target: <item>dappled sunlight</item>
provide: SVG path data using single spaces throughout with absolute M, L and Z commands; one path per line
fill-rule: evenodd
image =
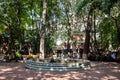
M 99 73 L 98 74 L 102 72 L 98 71 L 95 71 L 95 73 Z
M 12 69 L 13 68 L 9 68 L 5 69 L 1 69 L 1 72 L 11 71 Z
M 105 76 L 100 79 L 101 80 L 118 80 L 120 79 L 114 76 Z
M 120 72 L 120 70 L 114 69 L 116 70 L 112 70 L 112 72 Z
M 0 77 L 1 80 L 4 79 L 5 80 L 7 78 L 4 76 L 2 77 Z
M 0 0 L 0 80 L 120 80 L 120 0 Z
M 113 67 L 114 69 L 118 69 L 120 67 Z
M 33 80 L 35 78 L 32 77 L 30 77 L 25 79 L 29 80 Z
M 120 75 L 120 68 L 118 63 L 97 62 L 98 63 L 94 63 L 92 64 L 96 66 L 92 66 L 92 68 L 88 70 L 84 70 L 72 71 L 45 71 L 37 70 L 29 69 L 25 68 L 23 63 L 19 64 L 21 63 L 16 63 L 12 64 L 14 63 L 9 64 L 5 63 L 0 64 L 0 80 L 7 80 L 5 79 L 14 80 L 109 80 L 107 79 L 114 80 L 119 80 L 120 78 L 119 73 Z
M 42 78 L 44 80 L 44 79 L 49 80 L 64 80 L 62 79 L 67 80 L 71 79 L 75 80 L 79 80 L 80 78 L 80 77 L 84 76 L 84 73 L 80 74 L 79 73 L 79 72 L 74 71 L 70 71 L 58 72 L 54 72 L 48 71 L 45 73 L 39 74 L 35 77 Z M 43 74 L 45 75 L 42 75 Z
M 106 76 L 104 76 L 100 79 L 103 80 L 108 80 L 108 77 Z
M 70 71 L 64 72 L 66 71 L 62 72 L 52 72 L 47 74 L 47 72 L 43 77 L 43 79 L 52 80 L 64 80 L 62 79 L 67 80 L 71 79 L 74 80 L 78 80 L 82 79 L 85 75 L 85 74 L 81 72 L 81 73 L 78 71 Z M 86 77 L 87 77 L 87 76 L 86 75 Z
M 116 76 L 108 75 L 108 78 L 111 79 L 116 80 L 118 78 Z
M 66 74 L 60 75 L 54 75 L 50 74 L 52 75 L 47 75 L 43 76 L 43 79 L 52 80 L 64 80 L 62 79 L 67 80 L 72 79 L 77 80 L 78 79 L 79 80 L 81 78 L 77 77 L 77 75 Z

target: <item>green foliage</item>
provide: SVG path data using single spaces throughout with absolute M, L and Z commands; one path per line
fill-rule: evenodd
M 55 45 L 54 39 L 50 36 L 54 36 L 52 35 L 54 34 L 50 33 L 49 34 L 45 36 L 45 47 L 47 52 L 50 52 L 51 51 L 54 46 L 55 48 L 56 43 Z
M 103 46 L 107 47 L 105 48 L 109 47 L 109 43 L 110 44 L 114 47 L 112 48 L 116 48 L 118 46 L 117 43 L 118 45 L 117 39 L 117 35 L 116 37 L 117 33 L 117 30 L 115 26 L 114 20 L 113 20 L 109 18 L 104 18 L 102 22 L 100 23 L 98 31 L 99 33 L 100 31 L 101 37 L 102 41 L 101 39 L 101 44 L 103 44 Z M 113 23 L 114 23 L 114 24 L 113 25 Z
M 78 30 L 79 29 L 81 25 L 77 25 L 78 23 L 83 24 L 84 20 L 86 21 L 86 19 L 90 10 L 92 14 L 95 14 L 96 18 L 96 19 L 100 21 L 100 24 L 97 25 L 97 33 L 98 31 L 101 35 L 102 34 L 101 38 L 101 43 L 105 45 L 104 46 L 108 45 L 110 43 L 114 46 L 116 47 L 117 45 L 117 29 L 114 20 L 118 20 L 119 23 L 120 19 L 120 9 L 119 5 L 120 1 L 118 0 L 46 0 L 48 1 L 47 8 L 46 31 L 45 38 L 45 46 L 51 48 L 55 46 L 56 39 L 60 37 L 65 41 L 68 39 L 70 39 L 72 31 L 72 27 L 74 27 L 78 26 L 78 27 L 74 29 Z M 29 42 L 33 41 L 37 42 L 36 43 L 37 46 L 39 43 L 42 19 L 41 19 L 43 8 L 43 0 L 1 0 L 0 3 L 0 34 L 8 33 L 10 36 L 10 40 L 12 37 L 14 45 L 17 45 L 25 41 L 26 40 Z M 73 24 L 72 21 L 72 20 L 74 17 L 79 20 L 78 22 Z M 76 9 L 76 12 L 77 18 L 74 14 Z M 33 29 L 31 32 L 30 27 L 34 28 Z M 38 26 L 38 21 L 39 23 L 40 26 Z M 107 15 L 107 16 L 105 19 L 105 15 Z M 113 18 L 110 17 L 112 16 Z M 37 20 L 39 19 L 40 21 Z M 71 23 L 70 21 L 71 19 Z

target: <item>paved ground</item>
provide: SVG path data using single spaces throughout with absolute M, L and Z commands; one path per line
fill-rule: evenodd
M 55 72 L 49 71 L 45 71 L 33 70 L 27 69 L 25 68 L 23 63 L 9 62 L 11 63 L 0 63 L 0 80 L 120 80 L 120 63 L 112 62 L 91 62 L 92 68 L 90 70 L 86 70 L 72 71 L 57 72 L 53 71 Z

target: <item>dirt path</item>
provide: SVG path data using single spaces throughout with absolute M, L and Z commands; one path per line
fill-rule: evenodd
M 33 70 L 27 69 L 25 68 L 23 63 L 9 62 L 11 63 L 0 63 L 0 80 L 120 80 L 120 63 L 112 62 L 91 62 L 92 68 L 90 70 L 86 70 L 72 71 L 56 72 L 58 71 L 51 72 L 53 71 L 45 71 Z

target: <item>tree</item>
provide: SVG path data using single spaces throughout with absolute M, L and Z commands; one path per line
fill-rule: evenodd
M 109 28 L 109 32 L 108 33 L 112 35 L 107 36 L 105 37 L 109 38 L 109 43 L 105 43 L 105 42 L 101 44 L 109 44 L 108 46 L 111 46 L 109 45 L 116 43 L 112 41 L 117 38 L 114 37 L 113 39 L 112 36 L 117 34 L 112 32 L 114 31 L 112 30 L 116 30 L 116 28 L 113 28 L 111 27 L 115 25 L 111 25 L 111 23 L 112 22 L 114 21 L 112 20 L 111 20 L 110 16 L 112 15 L 110 14 L 112 10 L 112 9 L 117 2 L 118 5 L 118 0 L 104 0 L 106 1 L 98 0 L 100 1 L 96 0 L 84 0 L 79 2 L 81 3 L 79 4 L 77 9 L 77 13 L 78 15 L 80 11 L 81 14 L 83 10 L 87 12 L 88 13 L 88 17 L 87 20 L 88 18 L 87 25 L 88 26 L 89 24 L 90 22 L 92 26 L 91 27 L 94 28 L 92 27 L 93 25 L 92 24 L 94 24 L 95 27 L 95 22 L 93 22 L 92 18 L 94 18 L 95 19 L 93 16 L 93 13 L 95 17 L 96 14 L 94 13 L 97 9 L 99 13 L 100 11 L 101 13 L 99 14 L 103 16 L 101 18 L 98 16 L 96 16 L 96 19 L 98 18 L 99 21 L 100 19 L 99 25 L 98 23 L 98 28 L 101 28 L 105 30 L 103 31 L 108 31 L 104 29 L 106 28 L 101 26 L 101 22 L 103 22 L 105 18 L 106 15 L 110 20 L 112 21 L 110 22 L 109 23 L 108 25 L 106 21 L 105 23 L 108 27 Z M 89 51 L 88 50 L 88 45 L 90 45 L 90 39 L 88 38 L 89 36 L 92 37 L 91 35 L 87 35 L 87 34 L 91 34 L 90 33 L 95 31 L 92 31 L 92 28 L 89 32 L 89 29 L 88 31 L 87 28 L 90 29 L 88 27 L 85 29 L 87 30 L 86 32 L 86 37 L 85 41 L 86 49 L 84 45 L 85 50 Z M 98 33 L 100 32 L 97 33 L 104 35 L 106 33 L 100 33 L 102 32 Z M 102 37 L 102 39 L 106 41 L 106 40 L 107 39 Z M 91 20 L 90 18 L 89 20 L 89 16 L 92 16 Z M 95 39 L 95 35 L 94 33 L 94 37 Z M 89 53 L 87 52 L 85 51 L 85 53 Z M 119 33 L 118 29 L 117 32 Z M 89 21 L 92 20 L 91 22 Z M 89 12 L 90 10 L 90 14 Z M 105 45 L 104 46 L 105 49 Z M 118 38 L 119 40 L 119 37 Z M 96 44 L 96 41 L 95 42 Z
M 42 19 L 42 26 L 41 33 L 40 38 L 41 36 L 40 41 L 40 51 L 42 55 L 41 57 L 44 58 L 45 55 L 43 54 L 45 53 L 44 50 L 44 40 L 45 36 L 46 24 L 46 18 L 47 6 L 47 0 L 43 0 L 43 6 Z
M 79 13 L 81 9 L 82 10 L 83 7 L 85 7 L 85 5 L 86 5 L 86 8 L 88 10 L 88 12 L 86 11 L 88 13 L 88 17 L 87 17 L 87 25 L 85 29 L 85 33 L 87 34 L 85 35 L 85 43 L 84 43 L 84 54 L 88 54 L 90 50 L 89 49 L 90 49 L 90 37 L 92 37 L 90 36 L 91 30 L 92 29 L 92 17 L 93 15 L 92 14 L 93 14 L 94 7 L 92 1 L 90 2 L 90 0 L 87 1 L 86 0 L 82 2 L 79 6 L 79 7 L 78 6 L 77 13 Z M 87 8 L 90 7 L 90 9 Z M 91 3 L 91 5 L 89 5 Z M 87 3 L 87 4 L 86 4 Z

